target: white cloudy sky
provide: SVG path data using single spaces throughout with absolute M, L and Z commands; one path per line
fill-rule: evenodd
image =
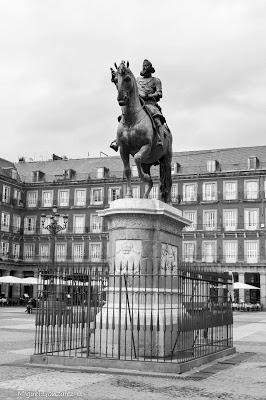
M 144 58 L 150 59 L 156 69 L 156 75 L 162 80 L 164 97 L 160 102 L 173 134 L 175 151 L 196 149 L 260 145 L 266 144 L 266 0 L 93 0 L 0 0 L 0 102 L 1 146 L 0 157 L 15 161 L 22 155 L 34 158 L 49 157 L 52 153 L 77 158 L 86 157 L 89 152 L 91 156 L 99 156 L 100 150 L 110 155 L 116 154 L 107 146 L 115 135 L 119 110 L 116 98 L 116 90 L 110 81 L 110 68 L 114 61 L 129 60 L 132 71 L 138 76 Z

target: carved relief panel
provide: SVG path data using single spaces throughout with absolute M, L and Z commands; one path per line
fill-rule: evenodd
M 161 248 L 161 270 L 165 270 L 169 272 L 173 271 L 173 275 L 177 273 L 178 249 L 178 247 L 164 243 L 162 243 Z
M 139 268 L 141 260 L 142 244 L 142 240 L 116 240 L 115 257 L 115 262 L 116 272 L 120 272 L 120 267 L 122 267 L 121 273 L 132 273 L 133 267 L 134 264 L 134 273 L 139 274 Z

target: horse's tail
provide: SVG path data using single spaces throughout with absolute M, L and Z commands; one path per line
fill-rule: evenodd
M 172 136 L 170 131 L 168 127 L 169 132 L 166 138 L 167 142 L 167 150 L 163 157 L 159 160 L 160 164 L 160 180 L 161 184 L 160 186 L 161 200 L 166 203 L 171 203 L 171 197 L 172 177 L 171 173 L 172 151 Z

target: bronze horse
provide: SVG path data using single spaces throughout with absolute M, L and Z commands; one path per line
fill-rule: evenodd
M 166 203 L 171 203 L 171 188 L 172 184 L 171 173 L 172 149 L 172 136 L 170 131 L 165 124 L 165 128 L 163 146 L 157 146 L 156 141 L 156 137 L 152 120 L 145 109 L 145 105 L 141 103 L 138 92 L 137 82 L 133 74 L 129 68 L 129 64 L 122 61 L 119 67 L 115 64 L 116 70 L 116 84 L 118 91 L 118 95 L 117 99 L 122 111 L 122 115 L 117 130 L 117 141 L 124 166 L 124 173 L 127 180 L 127 188 L 126 197 L 132 197 L 131 172 L 129 156 L 133 157 L 138 170 L 138 174 L 140 179 L 149 185 L 143 197 L 147 199 L 153 186 L 153 182 L 150 173 L 150 169 L 152 165 L 160 165 L 160 199 Z

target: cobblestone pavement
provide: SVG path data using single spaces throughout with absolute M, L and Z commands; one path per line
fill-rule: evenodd
M 266 400 L 266 312 L 234 313 L 234 339 L 238 354 L 227 359 L 227 363 L 217 361 L 173 378 L 96 373 L 46 368 L 38 368 L 25 365 L 29 360 L 29 355 L 33 354 L 34 344 L 34 315 L 25 314 L 23 308 L 9 308 L 1 307 L 0 312 L 0 399 L 22 399 L 33 398 L 37 399 L 46 398 L 66 398 L 96 400 L 130 400 L 184 399 L 195 400 Z

